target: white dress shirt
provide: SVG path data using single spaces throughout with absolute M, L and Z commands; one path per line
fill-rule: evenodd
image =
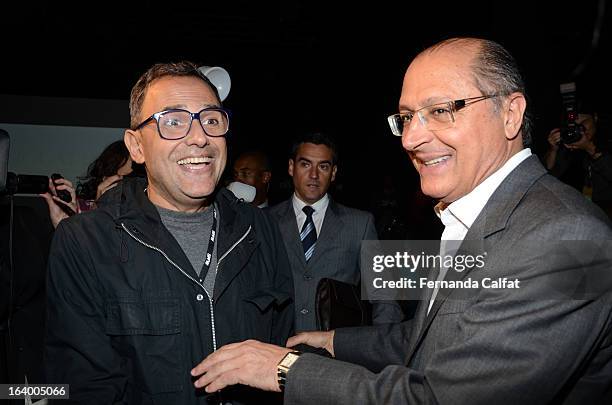
M 508 175 L 523 161 L 532 155 L 530 148 L 525 148 L 513 156 L 500 168 L 488 177 L 468 194 L 453 202 L 444 209 L 440 209 L 440 203 L 436 206 L 435 211 L 445 227 L 441 237 L 440 254 L 443 258 L 446 255 L 454 255 L 470 228 L 494 192 Z M 443 280 L 449 268 L 442 267 L 437 280 Z M 434 302 L 438 290 L 435 288 L 429 303 L 428 314 Z
M 329 203 L 329 197 L 327 193 L 319 200 L 310 206 L 315 210 L 312 217 L 317 233 L 317 237 L 319 237 L 324 219 L 326 211 L 328 207 Z M 292 199 L 294 211 L 296 218 L 299 232 L 301 230 L 306 220 L 306 215 L 302 210 L 304 206 L 309 205 L 304 202 L 300 199 L 294 194 Z

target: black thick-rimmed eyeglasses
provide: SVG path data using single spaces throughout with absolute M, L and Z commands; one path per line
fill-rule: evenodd
M 182 109 L 170 109 L 158 112 L 153 114 L 133 129 L 137 131 L 154 119 L 156 122 L 159 135 L 164 139 L 171 140 L 177 140 L 186 137 L 190 130 L 194 119 L 197 119 L 206 135 L 213 137 L 222 137 L 226 135 L 229 129 L 229 111 L 220 107 L 214 107 L 210 108 L 205 108 L 195 113 Z
M 499 96 L 498 93 L 493 95 L 485 95 L 439 103 L 423 107 L 417 111 L 394 114 L 388 117 L 388 122 L 393 134 L 400 137 L 410 126 L 415 115 L 418 117 L 420 122 L 425 129 L 432 131 L 447 129 L 453 126 L 455 121 L 455 113 L 467 106 L 487 99 Z

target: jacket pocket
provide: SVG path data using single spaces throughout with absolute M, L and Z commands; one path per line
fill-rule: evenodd
M 255 305 L 261 312 L 266 312 L 274 302 L 275 306 L 280 306 L 287 302 L 291 297 L 289 294 L 284 293 L 276 291 L 268 290 L 270 291 L 259 291 L 251 295 L 245 299 L 245 301 Z
M 251 294 L 243 299 L 243 311 L 241 311 L 242 321 L 241 323 L 244 334 L 240 340 L 249 339 L 254 339 L 270 343 L 274 332 L 274 317 L 279 315 L 275 309 L 289 302 L 292 297 L 288 294 L 271 290 L 261 290 Z
M 140 297 L 122 297 L 107 302 L 106 334 L 112 337 L 112 343 L 121 356 L 127 359 L 136 385 L 146 392 L 152 394 L 182 390 L 181 377 L 181 352 L 180 304 L 179 300 L 174 298 Z

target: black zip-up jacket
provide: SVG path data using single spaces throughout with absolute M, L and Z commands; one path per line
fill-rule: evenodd
M 47 287 L 48 292 L 45 358 L 48 382 L 70 384 L 70 402 L 93 404 L 204 404 L 208 402 L 262 403 L 261 393 L 239 386 L 211 397 L 194 388 L 190 370 L 216 349 L 228 343 L 252 339 L 284 345 L 293 328 L 293 283 L 285 249 L 276 225 L 260 210 L 236 199 L 232 193 L 222 188 L 214 198 L 219 212 L 218 269 L 213 297 L 209 297 L 182 249 L 163 225 L 156 209 L 145 194 L 146 181 L 139 179 L 126 179 L 104 196 L 104 203 L 96 210 L 75 216 L 60 223 L 53 240 L 49 261 Z

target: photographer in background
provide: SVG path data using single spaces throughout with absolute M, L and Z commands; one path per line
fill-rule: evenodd
M 45 193 L 39 195 L 44 198 L 49 208 L 49 216 L 54 229 L 57 228 L 60 221 L 76 213 L 80 213 L 81 212 L 72 183 L 69 180 L 62 178 L 55 180 L 49 178 L 49 190 Z M 66 202 L 59 198 L 57 194 L 60 190 L 64 190 L 68 192 L 70 196 L 70 202 Z
M 86 176 L 82 178 L 75 191 L 73 184 L 68 180 L 61 178 L 54 181 L 49 180 L 49 191 L 41 195 L 46 201 L 49 207 L 49 213 L 53 228 L 57 227 L 60 221 L 74 214 L 95 209 L 100 198 L 105 192 L 114 187 L 122 180 L 124 176 L 139 177 L 145 177 L 145 170 L 143 165 L 135 164 L 131 159 L 123 140 L 119 140 L 108 145 L 102 152 L 88 167 Z M 57 197 L 57 192 L 63 190 L 68 192 L 72 200 L 68 203 Z
M 86 176 L 81 180 L 83 180 L 77 187 L 77 194 L 80 200 L 80 209 L 84 211 L 94 208 L 97 201 L 103 193 L 117 185 L 117 183 L 136 169 L 138 177 L 145 177 L 144 168 L 140 165 L 133 163 L 123 140 L 119 140 L 108 145 L 102 152 L 100 156 L 89 165 Z
M 548 135 L 548 149 L 545 155 L 545 164 L 551 174 L 582 192 L 588 198 L 598 205 L 612 218 L 612 158 L 605 143 L 603 134 L 598 135 L 598 115 L 593 108 L 589 108 L 586 104 L 578 108 L 579 113 L 576 120 L 576 128 L 581 135 L 578 141 L 571 143 L 565 143 L 562 139 L 561 128 L 554 128 Z

